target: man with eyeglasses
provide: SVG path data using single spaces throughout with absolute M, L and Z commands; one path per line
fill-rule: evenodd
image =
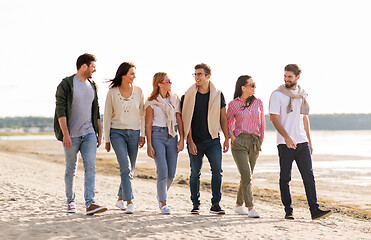
M 221 91 L 215 88 L 210 80 L 211 74 L 211 68 L 206 64 L 202 63 L 196 65 L 194 74 L 195 82 L 186 92 L 182 97 L 181 101 L 182 113 L 182 118 L 184 126 L 184 133 L 187 140 L 187 145 L 190 161 L 191 174 L 190 177 L 190 184 L 191 198 L 193 205 L 192 214 L 199 214 L 200 210 L 200 179 L 203 157 L 205 154 L 211 166 L 212 177 L 211 181 L 212 195 L 210 212 L 216 214 L 225 214 L 225 211 L 221 209 L 219 203 L 221 199 L 222 169 L 222 149 L 219 136 L 219 129 L 221 126 L 225 139 L 223 146 L 223 153 L 227 152 L 229 147 L 228 134 L 228 126 L 225 107 L 226 105 L 224 97 Z
M 305 188 L 308 204 L 310 208 L 311 216 L 314 221 L 331 215 L 331 210 L 324 211 L 320 209 L 317 200 L 315 181 L 313 173 L 311 155 L 313 150 L 310 135 L 310 125 L 308 116 L 309 112 L 309 106 L 307 100 L 307 93 L 297 83 L 301 73 L 301 69 L 295 64 L 288 64 L 284 70 L 284 84 L 271 94 L 269 108 L 270 118 L 277 131 L 277 145 L 279 154 L 280 172 L 280 178 L 279 182 L 282 202 L 285 208 L 285 219 L 294 220 L 292 203 L 289 185 L 291 179 L 292 163 L 295 160 L 302 177 Z

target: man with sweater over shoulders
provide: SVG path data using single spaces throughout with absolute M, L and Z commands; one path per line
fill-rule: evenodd
M 96 85 L 91 79 L 96 67 L 95 63 L 96 59 L 94 55 L 88 54 L 84 54 L 78 57 L 76 64 L 77 68 L 77 73 L 62 80 L 62 82 L 58 85 L 56 93 L 56 105 L 54 121 L 54 130 L 57 139 L 63 143 L 66 165 L 64 180 L 65 178 L 65 189 L 67 200 L 67 213 L 76 213 L 74 184 L 76 167 L 77 167 L 77 155 L 80 150 L 85 171 L 85 178 L 84 185 L 85 191 L 84 195 L 87 215 L 91 215 L 106 211 L 107 208 L 98 204 L 94 201 L 95 191 L 95 168 L 96 152 L 101 143 L 102 136 L 101 125 Z
M 222 149 L 219 136 L 219 126 L 222 129 L 225 139 L 223 146 L 223 153 L 227 152 L 229 147 L 228 126 L 225 107 L 226 105 L 224 97 L 221 91 L 217 89 L 210 81 L 211 73 L 211 68 L 206 64 L 202 63 L 195 66 L 195 72 L 193 75 L 195 78 L 195 83 L 189 88 L 181 99 L 182 117 L 184 128 L 184 135 L 187 140 L 187 147 L 189 155 L 191 172 L 190 179 L 190 184 L 191 198 L 193 205 L 192 214 L 199 214 L 200 208 L 200 179 L 203 157 L 205 154 L 210 164 L 212 175 L 211 183 L 212 191 L 212 197 L 211 201 L 212 205 L 210 212 L 216 214 L 225 214 L 225 211 L 221 209 L 219 203 L 221 199 L 222 169 Z
M 279 156 L 280 170 L 280 178 L 279 182 L 282 202 L 285 208 L 285 219 L 294 220 L 292 203 L 289 185 L 291 179 L 292 163 L 295 160 L 303 180 L 307 199 L 313 221 L 324 218 L 332 214 L 331 210 L 324 211 L 320 209 L 317 200 L 315 181 L 313 173 L 311 155 L 313 151 L 310 134 L 310 125 L 308 116 L 309 112 L 309 105 L 307 101 L 307 93 L 297 83 L 300 77 L 301 69 L 295 64 L 288 64 L 284 70 L 284 84 L 278 87 L 271 95 L 269 108 L 270 118 L 277 131 L 277 144 Z

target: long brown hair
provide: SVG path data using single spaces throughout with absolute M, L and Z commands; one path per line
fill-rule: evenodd
M 242 95 L 242 86 L 246 85 L 248 81 L 251 77 L 252 76 L 246 75 L 241 75 L 236 82 L 235 90 L 234 94 L 234 98 L 241 97 Z M 241 107 L 244 109 L 250 107 L 253 102 L 257 98 L 253 95 L 246 99 L 246 105 Z
M 129 62 L 123 62 L 119 67 L 117 70 L 115 77 L 115 78 L 107 81 L 110 82 L 109 88 L 117 87 L 121 86 L 122 80 L 122 76 L 128 75 L 127 74 L 130 69 L 131 68 L 135 68 L 135 66 L 133 63 Z
M 153 90 L 149 97 L 148 96 L 148 101 L 152 101 L 152 100 L 156 99 L 159 94 L 159 86 L 158 84 L 162 82 L 167 74 L 168 73 L 162 72 L 157 72 L 153 77 Z

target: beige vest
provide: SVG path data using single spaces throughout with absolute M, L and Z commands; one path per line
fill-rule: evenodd
M 219 129 L 220 125 L 220 109 L 221 95 L 221 91 L 216 89 L 214 85 L 210 81 L 210 94 L 208 106 L 208 114 L 207 118 L 208 124 L 208 128 L 212 139 L 218 138 Z M 194 83 L 186 92 L 184 96 L 184 99 L 182 111 L 182 117 L 184 128 L 184 135 L 186 139 L 190 131 L 193 115 L 197 91 L 197 87 Z

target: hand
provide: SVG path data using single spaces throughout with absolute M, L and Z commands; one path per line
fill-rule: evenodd
M 64 135 L 63 138 L 63 146 L 67 148 L 72 149 L 72 143 L 71 139 L 69 135 Z
M 230 139 L 226 138 L 223 145 L 223 153 L 226 153 L 228 151 L 229 147 L 229 140 Z
M 140 137 L 139 142 L 139 148 L 142 148 L 144 146 L 145 142 L 145 137 Z
M 191 153 L 193 155 L 197 155 L 197 147 L 193 141 L 192 142 L 188 141 L 188 145 L 189 153 Z
M 177 144 L 178 153 L 182 151 L 184 148 L 184 139 L 180 139 Z
M 313 148 L 311 142 L 309 145 L 311 156 L 313 153 Z
M 106 151 L 109 152 L 110 152 L 111 149 L 110 142 L 106 142 L 105 147 Z
M 287 147 L 289 148 L 296 149 L 296 145 L 297 146 L 295 141 L 293 140 L 291 136 L 289 136 L 285 138 L 285 142 Z
M 102 135 L 98 135 L 97 140 L 97 147 L 98 149 L 101 144 L 102 139 Z
M 237 138 L 232 134 L 230 137 L 231 141 L 231 143 L 232 145 L 235 140 Z
M 147 144 L 147 154 L 150 158 L 154 158 L 155 154 L 155 152 L 151 144 Z

